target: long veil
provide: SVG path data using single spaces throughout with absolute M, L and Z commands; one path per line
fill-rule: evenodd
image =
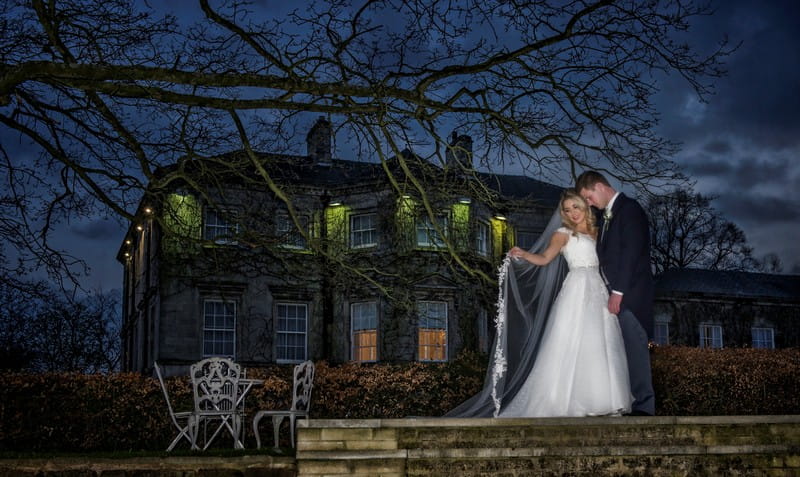
M 504 404 L 509 402 L 517 393 L 532 370 L 551 307 L 560 289 L 567 270 L 566 262 L 560 254 L 546 266 L 540 267 L 521 259 L 512 259 L 506 256 L 498 272 L 498 284 L 499 292 L 495 322 L 496 331 L 483 388 L 480 392 L 447 413 L 445 417 L 497 417 Z M 554 232 L 563 225 L 558 208 L 539 238 L 529 250 L 533 253 L 541 253 L 546 249 Z

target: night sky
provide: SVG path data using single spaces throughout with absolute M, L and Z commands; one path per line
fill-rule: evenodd
M 761 2 L 742 0 L 722 0 L 714 2 L 717 11 L 713 16 L 697 19 L 688 38 L 699 51 L 711 51 L 726 34 L 733 45 L 741 41 L 741 46 L 727 60 L 728 75 L 715 81 L 717 92 L 702 103 L 680 77 L 669 77 L 662 80 L 662 91 L 655 99 L 661 114 L 660 134 L 683 144 L 682 150 L 673 158 L 696 183 L 695 192 L 718 197 L 711 204 L 717 211 L 744 230 L 757 259 L 768 253 L 778 254 L 785 273 L 800 274 L 800 157 L 800 104 L 797 91 L 800 87 L 800 30 L 800 3 L 793 0 L 769 0 Z M 124 226 L 111 219 L 99 219 L 89 223 L 70 223 L 59 244 L 88 261 L 92 268 L 90 288 L 108 290 L 122 286 L 122 266 L 114 259 L 125 234 Z M 180 9 L 195 2 L 183 1 L 167 3 Z
M 703 103 L 675 78 L 669 78 L 657 100 L 662 116 L 661 133 L 668 138 L 682 142 L 682 150 L 673 158 L 696 183 L 695 191 L 716 197 L 711 206 L 743 229 L 756 257 L 775 252 L 781 260 L 784 273 L 800 274 L 800 128 L 800 100 L 798 94 L 800 87 L 800 3 L 792 0 L 772 0 L 761 2 L 742 0 L 714 2 L 717 9 L 715 15 L 700 20 L 692 34 L 696 45 L 708 45 L 709 49 L 726 33 L 733 44 L 741 42 L 741 46 L 727 61 L 728 75 L 716 81 L 716 94 Z

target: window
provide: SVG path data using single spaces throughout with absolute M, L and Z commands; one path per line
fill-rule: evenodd
M 276 361 L 285 363 L 288 362 L 301 362 L 306 360 L 307 353 L 306 346 L 307 324 L 307 304 L 285 303 L 276 303 L 276 329 L 277 333 L 276 340 L 277 345 L 276 354 Z
M 238 233 L 238 225 L 236 222 L 238 214 L 235 210 L 218 210 L 211 207 L 206 207 L 204 221 L 204 239 L 212 241 L 219 244 L 236 244 L 234 238 Z
M 662 322 L 656 321 L 654 327 L 654 340 L 653 340 L 656 345 L 669 345 L 669 326 L 668 322 Z
M 417 308 L 419 320 L 418 329 L 418 353 L 420 361 L 445 361 L 447 358 L 447 303 L 443 302 L 427 301 L 422 301 L 417 303 Z
M 419 219 L 416 224 L 416 229 L 417 245 L 421 247 L 429 247 L 440 248 L 444 247 L 444 241 L 442 235 L 435 229 L 433 224 L 428 216 L 424 216 Z M 446 233 L 448 224 L 447 217 L 442 215 L 436 217 L 436 222 L 440 229 Z
M 722 331 L 722 327 L 718 325 L 700 324 L 700 338 L 699 340 L 701 348 L 723 348 Z
M 350 216 L 350 244 L 352 248 L 360 248 L 373 246 L 377 245 L 376 214 L 361 214 Z
M 770 349 L 774 349 L 774 330 L 771 328 L 755 327 L 751 329 L 752 335 L 752 348 Z
M 362 303 L 352 303 L 351 308 L 352 350 L 352 360 L 359 362 L 364 362 L 377 361 L 377 302 L 364 302 Z
M 277 235 L 282 238 L 282 243 L 284 247 L 298 249 L 303 249 L 307 248 L 306 239 L 297 229 L 292 219 L 287 215 L 278 215 L 276 219 L 277 221 Z M 308 234 L 308 221 L 307 217 L 301 216 L 297 218 L 307 234 Z
M 235 338 L 236 304 L 232 301 L 228 301 L 212 299 L 204 300 L 203 335 L 203 356 L 221 356 L 234 357 L 235 351 Z
M 479 255 L 484 256 L 488 256 L 489 246 L 489 228 L 487 224 L 482 222 L 477 222 L 476 239 L 476 251 Z
M 478 328 L 477 332 L 478 338 L 478 343 L 479 351 L 483 353 L 489 352 L 489 344 L 488 321 L 488 314 L 485 309 L 481 309 L 479 312 L 477 323 Z
M 517 231 L 516 236 L 516 245 L 524 250 L 528 250 L 532 247 L 539 235 L 539 234 L 529 231 Z

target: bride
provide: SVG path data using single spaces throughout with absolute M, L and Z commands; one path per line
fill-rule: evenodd
M 599 271 L 595 243 L 597 232 L 589 206 L 573 188 L 562 193 L 559 209 L 537 243 L 528 251 L 513 247 L 500 270 L 500 295 L 498 301 L 497 329 L 485 385 L 482 391 L 447 414 L 451 417 L 540 417 L 617 415 L 629 412 L 632 400 L 624 345 L 617 317 L 607 310 L 608 293 Z

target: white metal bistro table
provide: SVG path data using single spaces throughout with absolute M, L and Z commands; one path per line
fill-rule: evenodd
M 237 411 L 241 412 L 242 417 L 246 416 L 245 399 L 250 390 L 255 386 L 263 385 L 264 381 L 263 379 L 240 378 L 238 383 L 239 387 L 239 393 L 236 404 Z M 244 430 L 246 426 L 241 425 L 239 430 L 241 435 L 235 439 L 235 446 L 240 449 L 244 449 Z
M 257 385 L 262 385 L 265 380 L 242 378 L 238 380 L 238 392 L 237 399 L 233 408 L 229 410 L 217 409 L 212 415 L 222 419 L 221 425 L 213 432 L 209 438 L 204 438 L 203 450 L 207 449 L 223 428 L 227 428 L 230 432 L 234 440 L 234 448 L 239 449 L 244 449 L 244 432 L 245 426 L 240 424 L 231 426 L 230 423 L 234 422 L 238 419 L 243 420 L 245 413 L 245 399 L 250 390 Z

